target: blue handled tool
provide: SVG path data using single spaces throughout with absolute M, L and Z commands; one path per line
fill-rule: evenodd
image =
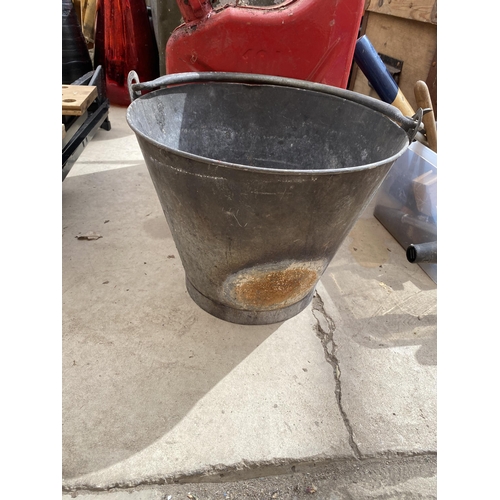
M 354 55 L 354 60 L 382 100 L 397 107 L 405 116 L 413 116 L 415 112 L 407 100 L 375 49 L 366 35 L 364 35 L 357 40 Z

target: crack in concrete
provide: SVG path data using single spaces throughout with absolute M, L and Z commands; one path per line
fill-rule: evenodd
M 124 491 L 132 488 L 180 484 L 221 483 L 237 481 L 244 481 L 269 477 L 289 476 L 295 474 L 321 474 L 322 469 L 335 471 L 335 476 L 339 477 L 354 473 L 362 472 L 364 468 L 385 468 L 389 471 L 399 470 L 405 464 L 416 464 L 417 468 L 428 463 L 428 467 L 432 467 L 437 457 L 437 452 L 433 451 L 419 452 L 395 452 L 389 451 L 375 455 L 365 455 L 360 459 L 349 457 L 342 457 L 336 458 L 317 456 L 300 459 L 274 459 L 262 461 L 255 461 L 243 460 L 236 464 L 229 465 L 219 464 L 202 468 L 185 473 L 180 472 L 167 475 L 157 475 L 134 480 L 112 482 L 106 485 L 92 484 L 85 482 L 71 485 L 63 484 L 62 491 L 67 493 L 88 491 L 97 492 Z
M 357 459 L 362 459 L 361 453 L 354 439 L 354 433 L 351 425 L 342 403 L 341 372 L 339 362 L 336 356 L 337 346 L 334 341 L 333 334 L 336 328 L 333 319 L 326 313 L 323 301 L 317 290 L 313 296 L 312 305 L 312 312 L 317 322 L 316 329 L 316 333 L 320 340 L 323 347 L 326 361 L 333 367 L 335 383 L 335 393 L 338 406 L 345 426 L 348 433 L 350 446 L 354 454 Z

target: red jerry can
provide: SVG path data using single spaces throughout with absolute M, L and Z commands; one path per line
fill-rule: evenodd
M 166 73 L 218 71 L 263 74 L 294 78 L 346 88 L 351 68 L 355 46 L 359 31 L 365 0 L 289 0 L 274 6 L 250 6 L 228 5 L 215 9 L 209 0 L 176 0 L 185 22 L 175 29 L 166 44 Z

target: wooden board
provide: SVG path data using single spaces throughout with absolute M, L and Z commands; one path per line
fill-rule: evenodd
M 429 170 L 412 181 L 413 190 L 417 207 L 418 210 L 425 215 L 432 216 L 436 213 L 437 201 L 437 174 Z
M 366 0 L 366 4 L 365 9 L 368 11 L 423 22 L 427 22 L 437 24 L 437 0 Z
M 430 94 L 434 112 L 435 118 L 437 121 L 437 51 L 433 58 L 426 81 L 426 83 L 429 89 Z
M 403 66 L 399 81 L 399 85 L 401 90 L 413 109 L 417 109 L 414 93 L 415 83 L 419 80 L 427 81 L 431 66 L 435 60 L 437 48 L 437 26 L 433 24 L 410 20 L 373 12 L 365 12 L 366 22 L 364 22 L 365 32 L 360 34 L 366 34 L 377 52 L 399 60 L 403 60 Z M 355 74 L 355 80 L 350 84 L 350 89 L 362 94 L 371 96 L 375 98 L 379 98 L 376 92 L 369 86 L 368 81 L 361 71 L 357 70 Z
M 87 108 L 96 98 L 98 94 L 96 86 L 62 85 L 62 115 L 68 115 L 79 116 L 83 114 Z

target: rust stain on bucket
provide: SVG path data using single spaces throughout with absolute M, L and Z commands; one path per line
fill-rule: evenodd
M 288 306 L 299 301 L 307 295 L 315 285 L 321 274 L 322 266 L 309 263 L 295 263 L 284 265 L 266 265 L 244 270 L 226 281 L 226 293 L 234 305 L 240 308 L 260 310 L 270 310 Z
M 307 294 L 318 278 L 317 274 L 313 271 L 305 269 L 293 269 L 282 271 L 276 271 L 268 273 L 263 276 L 250 276 L 236 287 L 235 291 L 236 299 L 240 302 L 256 307 L 266 307 L 291 301 L 295 302 Z

